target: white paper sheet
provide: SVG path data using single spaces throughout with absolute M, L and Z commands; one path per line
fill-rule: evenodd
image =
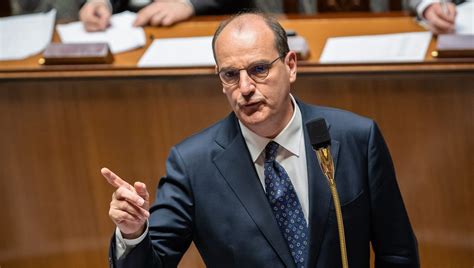
M 207 36 L 203 37 L 171 38 L 154 40 L 140 60 L 138 64 L 139 67 L 181 67 L 204 66 L 214 66 L 215 64 L 212 51 L 212 36 Z
M 56 10 L 54 9 L 46 13 L 42 13 L 23 15 L 0 18 L 0 60 L 20 60 L 39 53 L 44 50 L 51 41 L 55 22 Z
M 136 17 L 136 13 L 127 11 L 113 15 L 111 18 L 110 26 L 104 31 L 100 32 L 86 32 L 82 22 L 75 22 L 56 26 L 57 30 L 63 43 L 88 43 L 107 42 L 113 54 L 123 52 L 144 46 L 146 43 L 146 39 L 144 31 L 141 27 L 133 27 L 133 23 Z
M 461 4 L 457 6 L 457 14 L 455 24 L 456 30 L 456 34 L 474 34 L 474 1 L 472 0 Z
M 329 38 L 326 43 L 320 59 L 320 63 L 365 63 L 388 62 L 412 62 L 423 61 L 432 36 L 430 32 L 417 32 L 413 33 L 404 33 L 377 35 L 355 36 Z

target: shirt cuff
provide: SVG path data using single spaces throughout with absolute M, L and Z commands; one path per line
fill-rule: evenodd
M 190 0 L 177 0 L 180 2 L 186 4 L 191 7 L 193 11 L 193 15 L 195 14 L 195 10 L 194 6 Z
M 417 5 L 416 10 L 418 17 L 424 20 L 425 20 L 423 13 L 428 6 L 434 3 L 439 3 L 439 0 L 423 0 Z
M 120 259 L 125 256 L 137 245 L 144 240 L 148 232 L 148 220 L 147 220 L 144 232 L 138 238 L 132 239 L 127 239 L 123 238 L 122 234 L 119 228 L 117 227 L 116 226 L 115 235 L 116 250 L 115 252 L 117 261 L 119 259 Z

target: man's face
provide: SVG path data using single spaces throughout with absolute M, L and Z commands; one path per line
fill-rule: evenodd
M 226 95 L 231 106 L 236 115 L 243 124 L 259 135 L 271 138 L 275 136 L 284 128 L 291 118 L 293 109 L 289 95 L 290 91 L 290 84 L 296 79 L 296 56 L 292 51 L 280 59 L 274 43 L 274 34 L 261 18 L 252 15 L 245 15 L 235 20 L 242 19 L 246 21 L 233 21 L 225 28 L 218 37 L 215 44 L 215 50 L 217 62 L 217 71 L 244 69 L 237 72 L 238 80 L 234 85 L 223 84 L 223 91 Z M 270 67 L 267 77 L 260 79 L 252 79 L 245 69 L 252 65 L 258 68 L 263 64 L 268 64 L 277 59 Z

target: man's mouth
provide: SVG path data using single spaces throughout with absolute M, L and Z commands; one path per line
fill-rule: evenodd
M 249 108 L 256 107 L 262 102 L 251 102 L 253 103 L 248 103 L 244 105 L 245 108 Z
M 250 115 L 259 110 L 259 108 L 262 103 L 261 101 L 251 101 L 253 102 L 244 103 L 240 104 L 240 110 L 245 113 L 245 114 Z

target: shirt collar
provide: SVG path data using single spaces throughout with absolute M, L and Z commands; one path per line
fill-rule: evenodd
M 292 103 L 295 108 L 291 119 L 284 129 L 272 140 L 277 143 L 291 153 L 299 157 L 300 153 L 300 149 L 299 145 L 301 141 L 302 135 L 302 119 L 301 112 L 293 96 L 290 94 L 291 99 Z M 244 138 L 250 153 L 253 162 L 255 163 L 267 145 L 271 140 L 265 137 L 260 136 L 255 133 L 248 128 L 239 120 L 239 124 Z

